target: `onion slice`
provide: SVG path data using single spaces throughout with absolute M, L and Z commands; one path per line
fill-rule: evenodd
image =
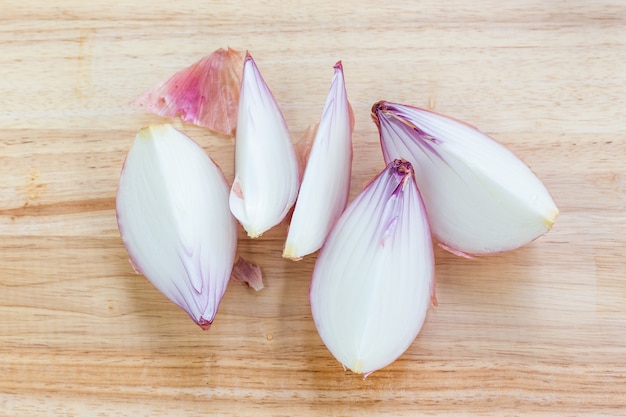
M 340 61 L 334 66 L 335 72 L 320 122 L 310 151 L 284 248 L 283 257 L 298 260 L 305 256 L 318 250 L 322 245 L 330 230 L 345 208 L 347 203 L 350 189 L 352 158 L 352 137 L 353 123 L 352 114 L 346 91 L 342 65 Z
M 393 362 L 409 347 L 421 329 L 434 296 L 434 264 L 431 238 L 425 212 L 410 163 L 398 160 L 391 162 L 357 197 L 347 208 L 331 231 L 315 264 L 310 291 L 310 300 L 313 318 L 321 339 L 338 361 L 354 372 L 368 374 Z
M 167 124 L 147 126 L 139 131 L 125 161 L 117 190 L 116 209 L 119 230 L 134 269 L 146 276 L 154 286 L 173 302 L 184 310 L 202 329 L 208 329 L 213 321 L 230 278 L 237 242 L 236 222 L 228 209 L 228 185 L 219 168 L 192 139 Z
M 379 129 L 381 145 L 386 163 L 400 157 L 408 160 L 414 167 L 417 182 L 427 210 L 433 235 L 444 249 L 460 256 L 483 255 L 511 250 L 526 244 L 549 231 L 556 220 L 559 212 L 547 189 L 525 163 L 504 146 L 472 126 L 430 111 L 405 105 L 381 101 L 372 106 L 372 117 Z
M 245 59 L 239 107 L 235 151 L 235 177 L 230 193 L 229 202 L 231 211 L 247 232 L 249 237 L 255 238 L 282 221 L 295 202 L 299 187 L 298 163 L 285 120 L 277 103 L 262 76 L 252 57 L 248 54 Z

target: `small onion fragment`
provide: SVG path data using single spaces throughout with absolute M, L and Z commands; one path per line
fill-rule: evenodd
M 235 264 L 234 264 L 232 272 L 232 279 L 235 281 L 243 282 L 253 289 L 258 292 L 265 287 L 262 280 L 262 272 L 260 267 L 247 261 L 240 256 Z
M 335 72 L 321 119 L 309 155 L 286 240 L 283 257 L 297 260 L 318 250 L 322 245 L 330 230 L 345 208 L 348 200 L 350 185 L 352 158 L 352 114 L 345 87 L 342 64 L 339 62 L 334 66 Z
M 231 48 L 225 49 L 220 48 L 192 65 L 178 72 L 167 80 L 160 83 L 135 100 L 134 104 L 145 107 L 150 112 L 166 117 L 175 117 L 179 114 L 183 121 L 207 128 L 218 133 L 229 136 L 233 136 L 236 128 L 238 104 L 243 64 L 243 54 Z
M 556 220 L 559 212 L 547 189 L 526 164 L 500 143 L 475 128 L 457 120 L 424 109 L 383 101 L 373 105 L 372 117 L 379 129 L 381 145 L 386 163 L 400 157 L 408 160 L 414 167 L 417 182 L 427 210 L 433 235 L 444 249 L 461 256 L 482 255 L 512 250 L 530 242 L 549 231 Z
M 242 85 L 239 102 L 238 119 L 235 150 L 235 177 L 230 193 L 229 202 L 231 211 L 244 228 L 249 237 L 256 238 L 283 220 L 295 202 L 299 187 L 298 162 L 285 120 L 278 105 L 250 54 L 245 57 Z
M 148 278 L 153 285 L 174 303 L 186 311 L 191 318 L 203 329 L 208 329 L 213 321 L 230 278 L 237 242 L 237 231 L 236 222 L 228 209 L 228 185 L 219 167 L 207 156 L 202 148 L 191 139 L 168 124 L 147 126 L 139 131 L 124 163 L 117 192 L 116 211 L 119 230 L 133 267 Z
M 396 159 L 390 163 L 361 193 L 347 208 L 331 231 L 319 255 L 314 269 L 310 291 L 310 300 L 313 318 L 321 339 L 338 361 L 354 372 L 368 374 L 393 362 L 409 347 L 420 331 L 434 295 L 434 264 L 431 238 L 425 212 L 410 163 Z

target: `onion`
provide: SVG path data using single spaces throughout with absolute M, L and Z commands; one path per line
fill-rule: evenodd
M 415 170 L 417 183 L 425 203 L 433 235 L 445 249 L 462 256 L 481 255 L 512 250 L 528 243 L 549 231 L 556 220 L 559 212 L 547 189 L 526 164 L 501 144 L 473 127 L 448 117 L 415 107 L 381 101 L 372 106 L 372 117 L 379 130 L 381 144 L 385 161 L 390 162 L 397 158 L 404 158 L 412 164 Z
M 252 238 L 257 237 L 282 221 L 293 205 L 297 196 L 299 185 L 298 164 L 296 156 L 282 112 L 260 73 L 252 57 L 248 53 L 244 63 L 243 78 L 239 103 L 235 156 L 235 179 L 231 189 L 229 200 L 230 208 L 233 214 Z
M 434 264 L 431 238 L 425 212 L 410 163 L 396 159 L 390 163 L 362 192 L 348 207 L 333 228 L 317 259 L 310 288 L 310 301 L 313 318 L 321 339 L 339 362 L 356 373 L 368 374 L 393 362 L 410 346 L 422 327 L 429 307 L 434 297 Z
M 237 242 L 236 222 L 228 209 L 228 185 L 219 168 L 192 139 L 167 124 L 148 126 L 139 131 L 125 161 L 117 190 L 116 209 L 119 231 L 136 271 L 144 274 L 159 291 L 184 310 L 202 329 L 208 329 L 213 321 L 230 278 Z
M 345 87 L 342 64 L 339 62 L 334 66 L 335 72 L 321 119 L 316 131 L 314 140 L 311 147 L 285 245 L 283 257 L 297 260 L 318 250 L 322 245 L 331 228 L 344 210 L 348 200 L 351 179 L 353 118 Z M 306 135 L 303 140 L 306 148 Z

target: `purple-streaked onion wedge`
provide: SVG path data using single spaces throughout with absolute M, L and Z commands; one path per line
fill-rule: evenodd
M 372 106 L 372 118 L 378 127 L 384 158 L 387 163 L 401 157 L 411 162 L 415 171 L 417 183 L 429 216 L 431 231 L 442 247 L 455 254 L 464 256 L 483 255 L 512 250 L 528 243 L 549 231 L 556 220 L 559 212 L 548 190 L 526 164 L 500 143 L 466 123 L 427 110 L 405 105 L 381 101 Z
M 367 375 L 392 363 L 411 345 L 421 329 L 434 296 L 434 265 L 431 236 L 425 212 L 410 163 L 399 160 L 391 162 L 356 198 L 346 209 L 332 230 L 320 252 L 314 270 L 310 290 L 310 300 L 313 318 L 321 339 L 339 362 L 354 372 Z
M 235 254 L 237 239 L 236 222 L 228 208 L 228 185 L 220 169 L 193 140 L 169 125 L 151 125 L 140 130 L 126 158 L 120 178 L 116 200 L 116 211 L 119 230 L 134 269 L 146 276 L 151 283 L 169 299 L 184 310 L 202 329 L 208 329 L 213 321 L 229 281 Z

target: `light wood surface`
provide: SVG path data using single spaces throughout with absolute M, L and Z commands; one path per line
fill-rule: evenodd
M 0 381 L 0 416 L 152 416 L 439 415 L 626 415 L 626 167 L 626 3 L 620 0 L 526 1 L 278 1 L 27 1 L 1 0 L 0 5 Z M 240 233 L 239 253 L 263 267 L 266 288 L 257 294 L 240 283 L 230 285 L 212 329 L 205 333 L 141 276 L 134 275 L 115 225 L 114 198 L 121 165 L 137 130 L 147 124 L 167 121 L 127 104 L 146 89 L 217 48 L 228 46 L 250 50 L 282 107 L 294 138 L 319 119 L 336 60 L 343 60 L 348 91 L 356 116 L 352 198 L 383 165 L 376 130 L 369 116 L 371 104 L 382 99 L 428 107 L 473 124 L 502 141 L 526 161 L 550 189 L 562 213 L 552 231 L 527 247 L 506 254 L 470 261 L 436 249 L 436 269 L 439 307 L 431 311 L 421 334 L 399 361 L 365 379 L 343 370 L 320 341 L 313 324 L 307 294 L 315 256 L 296 263 L 280 259 L 286 230 L 279 226 L 253 242 Z M 176 120 L 175 125 L 198 141 L 233 179 L 233 142 Z

